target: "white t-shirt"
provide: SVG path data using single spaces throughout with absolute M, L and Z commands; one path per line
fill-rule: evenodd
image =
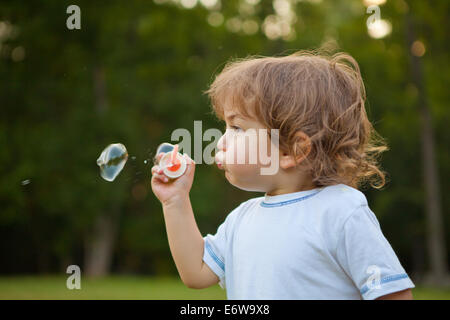
M 231 212 L 219 227 L 215 235 L 208 234 L 204 238 L 204 251 L 203 260 L 219 278 L 221 287 L 227 290 L 227 299 L 373 299 L 391 293 L 415 287 L 403 268 L 391 246 L 382 233 L 378 220 L 369 207 L 365 195 L 355 188 L 341 184 L 311 190 L 279 195 L 254 198 L 244 202 Z

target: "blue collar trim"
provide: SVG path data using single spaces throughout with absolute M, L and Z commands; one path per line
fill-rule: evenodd
M 321 192 L 323 189 L 311 194 L 298 198 L 280 202 L 276 203 L 267 203 L 263 201 L 259 204 L 263 207 L 270 208 L 274 207 L 278 207 L 291 204 L 294 203 L 307 199 Z

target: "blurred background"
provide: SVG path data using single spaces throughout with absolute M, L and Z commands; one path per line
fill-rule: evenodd
M 205 290 L 186 289 L 180 281 L 169 250 L 161 207 L 150 188 L 151 166 L 156 147 L 163 141 L 170 142 L 171 133 L 178 128 L 185 128 L 193 134 L 194 120 L 202 120 L 203 130 L 225 126 L 212 115 L 209 101 L 203 93 L 228 59 L 250 55 L 286 55 L 301 49 L 327 48 L 348 52 L 359 62 L 368 95 L 366 109 L 374 127 L 386 140 L 390 149 L 380 160 L 383 169 L 389 173 L 387 185 L 381 190 L 363 189 L 371 208 L 377 216 L 383 231 L 417 288 L 412 292 L 417 299 L 450 299 L 448 276 L 450 237 L 450 178 L 449 88 L 450 1 L 388 0 L 240 0 L 18 1 L 1 0 L 0 8 L 0 299 L 92 298 L 193 299 L 224 299 L 226 294 L 218 285 Z M 227 183 L 222 172 L 212 165 L 197 165 L 191 199 L 201 234 L 214 233 L 229 212 L 244 200 L 260 195 L 238 190 Z M 96 160 L 107 145 L 119 142 L 126 146 L 129 157 L 124 169 L 112 183 L 100 178 Z M 81 270 L 81 290 L 67 290 L 68 265 L 78 265 Z M 74 3 L 80 10 L 80 29 L 68 29 L 77 22 L 67 8 Z

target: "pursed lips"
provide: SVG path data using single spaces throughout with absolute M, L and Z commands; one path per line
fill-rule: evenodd
M 223 156 L 223 152 L 221 151 L 220 151 L 215 155 L 214 159 L 216 164 L 219 169 L 224 170 L 225 170 L 225 167 L 222 160 Z
M 221 163 L 220 162 L 216 162 L 217 167 L 221 170 L 227 171 L 226 170 L 225 166 Z

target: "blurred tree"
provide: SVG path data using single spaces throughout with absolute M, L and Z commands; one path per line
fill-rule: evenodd
M 440 185 L 439 175 L 435 158 L 435 144 L 431 116 L 428 104 L 427 94 L 424 87 L 423 70 L 422 63 L 420 57 L 423 56 L 425 49 L 423 43 L 417 39 L 414 24 L 410 13 L 407 13 L 406 18 L 407 43 L 409 48 L 410 61 L 412 72 L 412 80 L 418 91 L 418 109 L 420 110 L 422 155 L 424 182 L 426 193 L 426 200 L 427 236 L 428 248 L 431 271 L 427 277 L 426 282 L 436 286 L 450 286 L 450 276 L 448 272 L 446 253 L 447 252 L 444 234 L 444 227 L 441 208 Z
M 381 6 L 381 17 L 391 23 L 392 32 L 380 38 L 373 38 L 367 34 L 365 1 L 355 0 L 296 1 L 292 0 L 168 1 L 116 1 L 100 2 L 76 1 L 81 10 L 81 30 L 67 30 L 66 25 L 68 1 L 28 1 L 24 3 L 7 0 L 0 2 L 0 96 L 2 116 L 0 122 L 0 174 L 0 273 L 65 271 L 68 264 L 84 265 L 82 272 L 99 276 L 108 272 L 176 274 L 168 248 L 160 205 L 149 190 L 151 159 L 157 144 L 169 140 L 173 129 L 185 128 L 193 132 L 193 120 L 203 120 L 203 130 L 222 126 L 209 111 L 209 101 L 201 94 L 230 57 L 243 57 L 250 54 L 271 55 L 288 54 L 300 49 L 324 47 L 350 52 L 360 64 L 368 94 L 367 111 L 375 127 L 388 141 L 390 149 L 381 162 L 391 178 L 383 191 L 363 190 L 379 219 L 384 232 L 407 270 L 418 274 L 448 262 L 448 211 L 442 216 L 441 257 L 437 264 L 429 258 L 430 266 L 422 261 L 426 247 L 421 244 L 427 240 L 425 212 L 429 201 L 425 201 L 424 182 L 417 173 L 423 171 L 417 156 L 420 145 L 420 118 L 413 107 L 421 105 L 419 87 L 412 80 L 408 59 L 411 45 L 405 42 L 405 18 L 408 11 L 415 16 L 417 36 L 428 52 L 420 59 L 423 65 L 423 80 L 435 132 L 436 160 L 441 180 L 432 184 L 441 186 L 442 195 L 449 191 L 450 162 L 448 129 L 449 111 L 448 20 L 450 1 L 433 2 L 390 0 Z M 255 195 L 238 190 L 227 184 L 221 173 L 211 166 L 198 165 L 191 195 L 192 203 L 202 233 L 214 233 L 227 214 L 241 202 Z M 112 184 L 101 179 L 95 161 L 104 146 L 119 141 L 128 148 L 129 160 L 123 171 Z M 441 208 L 449 208 L 449 197 L 443 197 Z M 435 203 L 441 201 L 437 193 Z

